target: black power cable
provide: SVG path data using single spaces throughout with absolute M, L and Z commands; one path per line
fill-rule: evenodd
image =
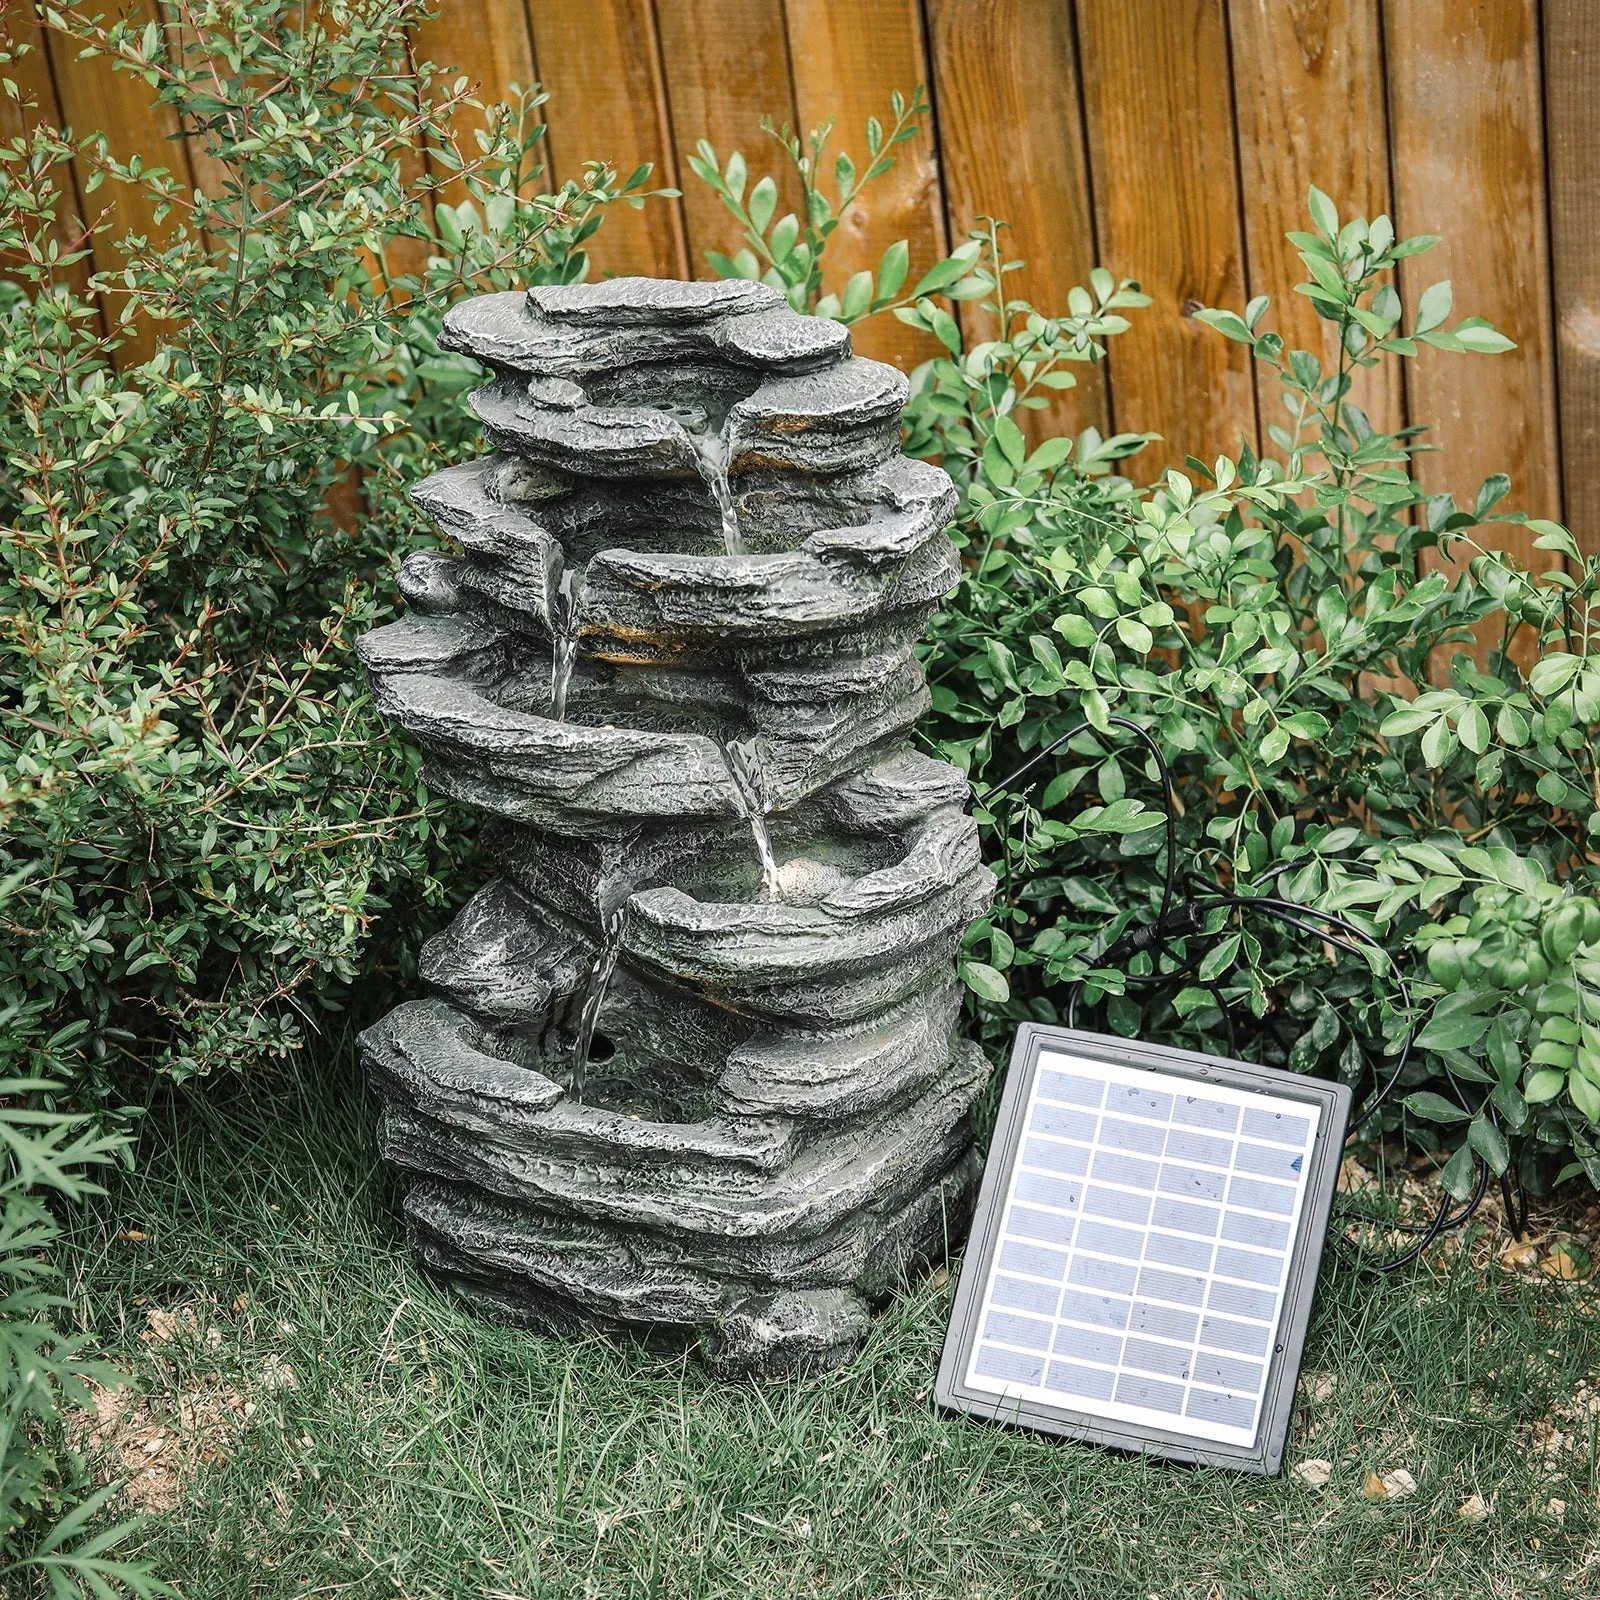
M 1181 875 L 1194 892 L 1180 899 L 1175 793 L 1170 770 L 1159 744 L 1145 728 L 1128 718 L 1112 716 L 1107 725 L 1127 729 L 1143 741 L 1155 761 L 1162 785 L 1166 856 L 1160 908 L 1153 922 L 1130 929 L 1106 948 L 1099 960 L 1109 965 L 1146 953 L 1157 968 L 1163 959 L 1180 964 L 1148 973 L 1123 972 L 1124 984 L 1146 987 L 1172 984 L 1194 972 L 1217 941 L 1209 936 L 1193 954 L 1181 957 L 1171 949 L 1173 941 L 1202 935 L 1213 911 L 1222 907 L 1239 914 L 1256 913 L 1365 960 L 1365 950 L 1376 951 L 1387 965 L 1409 1023 L 1393 1068 L 1374 1088 L 1348 1126 L 1347 1139 L 1355 1136 L 1379 1111 L 1394 1091 L 1411 1059 L 1417 1030 L 1410 987 L 1394 958 L 1382 944 L 1348 918 L 1264 892 L 1288 863 L 1259 874 L 1245 894 L 1226 889 L 1191 870 Z M 1430 1222 L 1413 1224 L 1381 1218 L 1345 1204 L 1335 1219 L 1411 1236 L 1413 1242 L 1401 1253 L 1377 1263 L 1364 1248 L 1353 1252 L 1358 1268 L 1381 1275 L 1395 1272 L 1420 1257 L 1441 1235 L 1465 1224 L 1481 1208 L 1492 1173 L 1485 1159 L 1473 1149 L 1475 1183 L 1469 1197 L 1458 1205 L 1448 1193 Z M 1016 793 L 1018 781 L 1081 733 L 1103 735 L 1106 730 L 1084 720 L 1044 745 L 985 794 Z M 1519 1239 L 1526 1229 L 1527 1195 L 1510 1168 L 1498 1180 L 1507 1220 Z M 1483 1114 L 1498 1126 L 1495 1109 L 1486 1103 L 1475 1108 L 1446 1061 L 1445 1076 L 1456 1100 L 1469 1115 Z M 1218 981 L 1205 982 L 1223 1019 L 1232 1056 L 1238 1051 L 1233 1017 Z M 1074 1027 L 1084 983 L 1080 978 L 1067 987 L 1066 1024 Z

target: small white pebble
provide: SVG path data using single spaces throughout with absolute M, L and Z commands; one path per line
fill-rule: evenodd
M 1332 1475 L 1332 1465 L 1330 1461 L 1321 1459 L 1311 1459 L 1299 1463 L 1292 1469 L 1293 1475 L 1310 1487 L 1320 1489 L 1328 1484 Z

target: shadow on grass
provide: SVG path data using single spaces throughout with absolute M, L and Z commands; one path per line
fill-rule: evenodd
M 139 1170 L 77 1221 L 67 1263 L 85 1321 L 138 1376 L 140 1439 L 159 1434 L 178 1474 L 177 1504 L 151 1519 L 142 1551 L 189 1596 L 393 1595 L 468 1600 L 555 1596 L 1015 1596 L 1484 1596 L 1599 1592 L 1594 1423 L 1586 1382 L 1600 1359 L 1600 1310 L 1589 1288 L 1479 1279 L 1469 1265 L 1377 1283 L 1329 1269 L 1315 1314 L 1288 1461 L 1329 1461 L 1327 1488 L 1183 1469 L 940 1417 L 930 1392 L 951 1291 L 939 1273 L 908 1286 L 879 1319 L 865 1355 L 839 1373 L 765 1388 L 711 1385 L 690 1359 L 602 1341 L 547 1339 L 474 1321 L 416 1272 L 406 1256 L 396 1186 L 372 1154 L 376 1109 L 345 1044 L 273 1083 L 207 1085 L 159 1098 L 145 1119 Z M 1368 1475 L 1399 1468 L 1416 1479 L 1414 1495 L 1375 1505 L 1362 1492 Z M 1459 1513 L 1474 1494 L 1491 1509 L 1481 1522 Z

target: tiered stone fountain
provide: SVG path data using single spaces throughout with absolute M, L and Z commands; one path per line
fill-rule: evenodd
M 645 1330 L 698 1338 L 714 1373 L 764 1375 L 845 1358 L 903 1269 L 960 1236 L 978 1171 L 969 1113 L 987 1074 L 981 1054 L 958 1036 L 957 944 L 992 892 L 958 772 L 908 749 L 908 732 L 928 699 L 913 643 L 958 570 L 945 531 L 955 496 L 944 473 L 900 455 L 901 374 L 853 355 L 842 325 L 796 314 L 765 285 L 624 280 L 483 296 L 451 311 L 442 342 L 494 371 L 472 398 L 495 452 L 430 477 L 413 495 L 465 554 L 414 553 L 400 575 L 413 614 L 362 640 L 380 706 L 426 749 L 429 784 L 489 814 L 485 853 L 499 874 L 423 953 L 431 996 L 402 1005 L 362 1037 L 384 1103 L 382 1150 L 411 1176 L 406 1208 L 413 1245 L 429 1267 L 481 1308 L 529 1325 Z

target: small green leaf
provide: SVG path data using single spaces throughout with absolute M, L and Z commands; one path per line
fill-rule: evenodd
M 1005 976 L 989 964 L 975 961 L 966 961 L 961 964 L 961 975 L 967 988 L 984 1000 L 994 1003 L 1002 1003 L 1010 999 L 1009 985 Z
M 747 205 L 747 213 L 755 233 L 764 236 L 774 213 L 778 196 L 777 186 L 772 176 L 765 176 L 752 189 Z
M 1309 189 L 1308 208 L 1314 224 L 1322 235 L 1331 241 L 1337 237 L 1339 230 L 1337 209 L 1328 195 L 1313 185 Z
M 1444 280 L 1432 285 L 1424 291 L 1419 301 L 1416 321 L 1412 331 L 1414 336 L 1438 328 L 1449 314 L 1453 303 L 1453 292 L 1450 280 Z
M 1464 1142 L 1452 1155 L 1441 1172 L 1441 1182 L 1447 1193 L 1456 1201 L 1464 1203 L 1470 1198 L 1475 1186 L 1476 1168 L 1475 1153 L 1470 1143 Z
M 1415 1115 L 1431 1122 L 1442 1123 L 1455 1123 L 1469 1120 L 1472 1113 L 1432 1091 L 1419 1091 L 1403 1097 L 1402 1104 Z
M 1123 643 L 1131 649 L 1142 654 L 1149 652 L 1153 646 L 1154 641 L 1152 631 L 1142 623 L 1132 618 L 1123 616 L 1118 618 L 1115 625 L 1117 634 Z
M 1551 1101 L 1566 1088 L 1566 1074 L 1546 1067 L 1539 1072 L 1535 1072 L 1522 1087 L 1522 1098 L 1532 1106 L 1541 1106 L 1547 1101 Z
M 1485 1160 L 1496 1175 L 1504 1173 L 1510 1164 L 1510 1149 L 1503 1132 L 1485 1117 L 1481 1116 L 1474 1119 L 1468 1131 L 1468 1142 Z

